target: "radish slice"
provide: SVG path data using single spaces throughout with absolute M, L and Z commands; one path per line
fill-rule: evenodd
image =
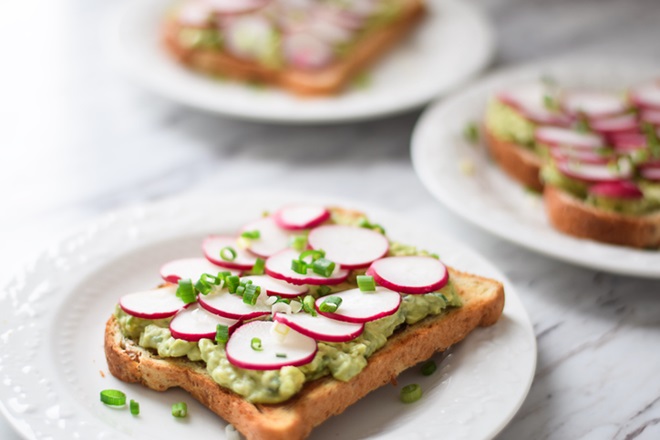
M 266 5 L 270 1 L 266 0 L 204 0 L 211 7 L 213 11 L 219 14 L 240 14 L 258 9 Z
M 344 322 L 328 318 L 322 315 L 313 316 L 308 313 L 287 314 L 285 313 L 276 313 L 272 316 L 274 321 L 282 323 L 295 330 L 318 341 L 333 342 L 346 342 L 354 339 L 360 335 L 364 329 L 364 324 Z
M 525 83 L 507 89 L 497 94 L 497 99 L 519 111 L 521 115 L 534 122 L 539 124 L 543 124 L 564 126 L 569 124 L 570 120 L 566 115 L 550 110 L 545 106 L 544 101 L 549 91 L 547 87 L 540 83 Z
M 292 260 L 297 260 L 300 253 L 293 250 L 286 250 L 266 259 L 265 269 L 266 273 L 272 277 L 281 280 L 297 285 L 309 284 L 312 285 L 334 285 L 342 283 L 348 276 L 349 270 L 335 268 L 335 270 L 331 276 L 327 278 L 314 273 L 310 270 L 307 274 L 299 274 L 291 269 L 291 264 Z
M 624 134 L 619 134 L 612 136 L 611 141 L 615 149 L 622 152 L 628 152 L 645 148 L 647 143 L 646 135 L 639 133 L 626 133 Z
M 219 236 L 211 235 L 204 239 L 202 246 L 205 257 L 211 262 L 217 265 L 231 269 L 246 270 L 251 270 L 256 261 L 257 257 L 249 252 L 240 248 L 238 245 L 237 238 L 232 236 Z M 223 260 L 220 256 L 220 252 L 224 247 L 229 247 L 235 250 L 237 255 L 235 259 L 231 261 Z
M 194 283 L 202 276 L 200 275 L 207 273 L 212 275 L 216 275 L 220 272 L 227 271 L 227 269 L 212 263 L 207 258 L 185 258 L 171 261 L 163 265 L 160 270 L 161 277 L 166 281 L 173 283 L 177 283 L 179 279 L 191 279 Z M 239 275 L 241 272 L 237 270 L 229 270 L 234 275 Z
M 385 236 L 370 229 L 355 226 L 337 225 L 326 225 L 311 230 L 308 236 L 308 243 L 311 248 L 325 251 L 326 258 L 340 265 L 345 269 L 353 269 L 366 267 L 374 261 L 386 255 L 389 249 L 389 242 Z
M 239 58 L 250 60 L 259 60 L 268 58 L 271 54 L 276 37 L 276 32 L 272 23 L 268 21 L 265 17 L 257 15 L 243 15 L 234 17 L 224 24 L 224 36 L 225 46 L 229 52 Z
M 321 224 L 330 218 L 330 213 L 325 207 L 318 205 L 296 205 L 283 208 L 274 213 L 273 218 L 276 224 L 281 228 L 289 230 L 300 230 L 313 228 Z
M 643 108 L 654 109 L 660 110 L 660 81 L 653 81 L 634 87 L 630 93 L 631 100 L 637 105 Z
M 586 164 L 575 162 L 558 162 L 557 165 L 558 170 L 567 176 L 574 179 L 589 183 L 599 183 L 619 181 L 629 179 L 633 173 L 632 167 L 629 161 L 625 160 L 619 162 L 619 167 L 613 167 L 608 164 L 604 165 L 600 164 Z
M 549 149 L 551 157 L 557 161 L 575 161 L 583 163 L 596 164 L 606 164 L 612 160 L 612 156 L 609 154 L 605 155 L 589 150 L 584 150 L 572 148 L 553 147 Z
M 422 294 L 432 292 L 442 288 L 448 283 L 448 272 L 444 264 L 432 257 L 410 256 L 404 256 L 402 257 L 390 257 L 375 261 L 366 272 L 367 275 L 373 276 L 376 282 L 381 285 L 395 291 L 410 294 Z
M 290 240 L 293 234 L 280 228 L 272 216 L 260 219 L 245 225 L 241 230 L 241 232 L 258 230 L 261 237 L 249 241 L 249 251 L 261 257 L 266 258 L 279 252 L 287 248 Z
M 394 314 L 398 309 L 401 303 L 401 295 L 394 291 L 377 285 L 375 292 L 363 292 L 358 288 L 332 294 L 325 297 L 318 298 L 315 303 L 318 313 L 332 319 L 353 323 L 363 323 L 373 321 Z M 341 304 L 335 312 L 324 312 L 320 311 L 321 304 L 329 297 L 338 297 L 342 299 Z
M 210 312 L 226 318 L 244 320 L 251 319 L 270 314 L 272 309 L 265 302 L 266 294 L 259 295 L 257 302 L 254 306 L 244 303 L 240 295 L 229 293 L 225 288 L 222 291 L 211 293 L 207 295 L 199 295 L 198 299 L 200 306 Z
M 617 182 L 613 182 L 599 183 L 591 186 L 588 191 L 590 194 L 602 197 L 610 198 L 635 200 L 643 198 L 643 193 L 633 182 L 627 181 L 619 181 Z
M 240 278 L 243 280 L 251 280 L 253 284 L 261 287 L 262 291 L 265 291 L 267 295 L 273 296 L 277 295 L 286 298 L 295 298 L 308 292 L 309 288 L 305 286 L 296 285 L 264 275 L 256 275 L 254 276 L 248 276 Z
M 315 340 L 294 330 L 289 330 L 285 338 L 281 340 L 272 333 L 272 327 L 278 324 L 273 322 L 261 321 L 254 321 L 243 325 L 234 331 L 226 345 L 226 353 L 228 361 L 237 367 L 254 370 L 275 370 L 287 366 L 299 366 L 311 362 L 317 351 L 317 344 Z M 252 341 L 256 338 L 261 341 L 261 350 L 252 349 Z
M 585 114 L 589 119 L 594 119 L 618 115 L 624 112 L 628 109 L 628 105 L 624 99 L 618 94 L 612 92 L 598 91 L 573 91 L 565 93 L 562 97 L 561 104 L 563 109 L 568 113 L 574 116 Z
M 556 127 L 538 127 L 535 132 L 535 137 L 538 142 L 550 145 L 555 145 L 568 146 L 576 148 L 593 150 L 604 147 L 604 141 L 600 136 L 590 133 L 582 133 L 571 129 Z
M 224 325 L 228 327 L 231 332 L 237 325 L 239 321 L 218 316 L 218 315 L 210 313 L 202 308 L 194 306 L 179 311 L 170 323 L 169 327 L 172 337 L 192 342 L 196 342 L 203 338 L 211 339 L 215 339 L 218 325 Z
M 660 181 L 660 167 L 645 167 L 641 169 L 640 173 L 643 178 L 648 180 L 655 181 Z
M 604 134 L 608 134 L 624 132 L 635 132 L 639 131 L 639 123 L 636 116 L 631 114 L 623 115 L 591 121 L 590 126 L 593 130 Z
M 318 37 L 305 32 L 299 32 L 297 33 L 285 35 L 283 39 L 283 50 L 286 61 L 295 68 L 306 70 L 312 70 L 324 67 L 331 63 L 335 56 L 332 46 Z
M 169 285 L 157 289 L 133 293 L 122 296 L 119 301 L 119 305 L 124 312 L 135 317 L 147 319 L 163 319 L 173 316 L 186 305 L 176 295 L 178 286 L 174 285 Z
M 641 120 L 645 122 L 647 122 L 653 125 L 658 126 L 660 127 L 660 110 L 643 110 L 640 115 Z

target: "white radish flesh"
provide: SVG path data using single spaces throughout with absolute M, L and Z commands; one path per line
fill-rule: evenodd
M 289 247 L 289 242 L 293 234 L 279 227 L 272 216 L 260 219 L 245 225 L 240 232 L 251 231 L 259 231 L 260 236 L 256 239 L 250 239 L 248 247 L 249 251 L 263 258 L 266 258 Z
M 631 100 L 637 105 L 643 108 L 660 110 L 660 81 L 657 80 L 652 82 L 648 82 L 635 87 L 630 91 Z
M 257 300 L 257 302 L 254 306 L 244 303 L 241 295 L 229 293 L 225 288 L 218 292 L 214 292 L 207 295 L 199 295 L 198 300 L 200 305 L 209 312 L 228 318 L 242 320 L 251 319 L 270 314 L 272 309 L 265 302 L 267 297 L 262 293 Z
M 546 96 L 551 96 L 547 87 L 540 83 L 524 83 L 509 88 L 497 94 L 497 99 L 506 104 L 514 108 L 528 119 L 536 123 L 543 124 L 564 126 L 570 123 L 570 119 L 566 116 L 562 114 L 548 109 L 545 104 Z
M 217 236 L 213 235 L 207 237 L 203 242 L 202 246 L 205 257 L 211 262 L 217 265 L 231 269 L 244 270 L 250 270 L 256 262 L 257 256 L 239 247 L 237 238 L 232 236 Z M 221 257 L 220 252 L 225 247 L 232 248 L 237 254 L 233 260 L 226 260 Z
M 628 152 L 641 149 L 646 148 L 647 142 L 646 135 L 639 133 L 627 133 L 623 134 L 619 134 L 612 136 L 611 141 L 615 149 L 622 152 Z
M 389 242 L 385 236 L 373 230 L 355 226 L 337 225 L 327 225 L 313 229 L 308 236 L 308 243 L 311 248 L 325 251 L 325 257 L 347 269 L 353 269 L 366 267 L 374 261 L 386 255 L 389 249 Z
M 354 323 L 363 323 L 373 321 L 394 314 L 399 308 L 401 301 L 401 294 L 383 287 L 377 286 L 375 291 L 367 292 L 363 292 L 358 288 L 331 294 L 327 296 L 318 298 L 315 303 L 316 310 L 321 314 L 329 318 L 342 321 Z M 335 312 L 324 312 L 320 310 L 322 303 L 331 297 L 338 297 L 343 300 Z
M 311 362 L 317 351 L 317 344 L 315 340 L 294 330 L 289 330 L 285 338 L 279 338 L 273 334 L 272 327 L 281 324 L 264 321 L 254 321 L 238 327 L 231 336 L 226 346 L 226 352 L 228 361 L 237 367 L 254 370 L 275 370 L 287 366 L 299 366 Z M 260 340 L 260 349 L 253 348 L 253 341 Z
M 332 45 L 308 32 L 299 32 L 285 35 L 283 39 L 283 49 L 285 58 L 288 63 L 295 68 L 306 70 L 315 70 L 327 66 L 335 57 Z
M 282 323 L 295 330 L 318 341 L 331 342 L 346 342 L 354 339 L 362 333 L 364 329 L 364 324 L 344 322 L 329 318 L 322 315 L 313 316 L 308 313 L 297 313 L 293 314 L 279 313 L 275 313 L 273 317 L 274 321 Z
M 276 224 L 281 228 L 289 230 L 300 230 L 313 228 L 321 224 L 330 218 L 330 213 L 325 207 L 318 205 L 294 205 L 285 207 L 274 213 L 273 218 Z
M 448 283 L 448 272 L 443 263 L 436 259 L 431 257 L 413 256 L 403 256 L 401 257 L 390 257 L 379 260 L 373 263 L 366 273 L 372 276 L 378 284 L 401 293 L 414 294 L 422 294 L 432 292 L 442 288 Z
M 266 260 L 265 269 L 266 273 L 271 277 L 297 285 L 309 284 L 314 285 L 334 285 L 342 283 L 348 277 L 349 271 L 344 269 L 340 269 L 336 268 L 329 278 L 315 273 L 310 269 L 306 274 L 299 274 L 291 269 L 291 262 L 299 258 L 300 253 L 293 250 L 286 250 L 270 257 Z
M 590 133 L 582 133 L 571 129 L 556 127 L 538 127 L 535 132 L 535 137 L 538 142 L 550 145 L 558 145 L 584 149 L 596 149 L 604 147 L 604 141 L 600 136 Z
M 595 120 L 590 123 L 590 127 L 595 131 L 604 134 L 609 134 L 623 132 L 632 132 L 639 131 L 640 127 L 636 116 L 631 114 L 623 115 Z
M 611 159 L 611 155 L 606 155 L 590 150 L 577 149 L 573 148 L 553 147 L 550 150 L 550 154 L 553 159 L 557 161 L 576 161 L 584 163 L 592 163 L 607 164 Z
M 256 275 L 254 276 L 250 276 L 242 277 L 241 280 L 252 281 L 254 285 L 258 286 L 270 296 L 278 296 L 286 298 L 294 298 L 307 293 L 310 289 L 304 285 L 294 285 L 281 280 L 276 279 L 266 275 Z
M 166 281 L 173 283 L 177 283 L 179 279 L 191 279 L 194 283 L 200 278 L 202 274 L 210 274 L 215 276 L 220 272 L 228 271 L 237 276 L 241 271 L 233 269 L 228 269 L 214 264 L 205 258 L 186 258 L 171 261 L 163 265 L 160 270 L 161 277 Z
M 237 320 L 225 318 L 209 312 L 204 309 L 197 306 L 193 306 L 179 311 L 172 320 L 169 327 L 172 337 L 192 342 L 196 342 L 203 338 L 210 339 L 215 339 L 218 325 L 222 325 L 227 326 L 230 332 L 236 327 L 239 321 Z
M 628 109 L 628 105 L 621 95 L 616 93 L 601 91 L 572 91 L 564 94 L 561 101 L 562 108 L 568 113 L 575 116 L 583 114 L 590 118 L 597 118 L 608 117 L 618 115 L 624 112 Z
M 168 318 L 174 315 L 185 306 L 181 299 L 176 296 L 178 286 L 174 285 L 169 285 L 157 289 L 133 293 L 122 296 L 119 301 L 120 308 L 128 314 L 135 317 L 147 319 L 161 319 Z
M 660 167 L 645 167 L 641 169 L 640 173 L 643 178 L 648 180 L 655 181 L 660 181 Z
M 632 175 L 633 171 L 629 161 L 621 160 L 618 166 L 612 166 L 609 164 L 594 164 L 580 163 L 569 161 L 557 163 L 557 167 L 560 172 L 571 178 L 588 183 L 599 183 L 620 181 L 629 179 Z

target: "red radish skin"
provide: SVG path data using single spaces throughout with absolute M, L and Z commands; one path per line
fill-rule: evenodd
M 646 167 L 641 169 L 640 173 L 643 178 L 648 180 L 655 181 L 660 181 L 660 167 Z
M 344 269 L 335 269 L 334 273 L 328 278 L 313 273 L 311 269 L 305 274 L 301 274 L 294 272 L 291 268 L 291 262 L 299 257 L 300 253 L 291 249 L 287 249 L 271 257 L 266 260 L 265 268 L 266 274 L 276 279 L 285 281 L 295 285 L 302 285 L 306 284 L 313 285 L 336 285 L 345 281 L 349 275 L 349 271 Z
M 539 142 L 551 146 L 567 146 L 577 149 L 594 150 L 604 147 L 604 140 L 598 135 L 591 133 L 582 133 L 571 129 L 558 127 L 550 127 L 544 126 L 536 129 L 535 134 L 535 139 Z
M 335 57 L 332 44 L 327 42 L 311 33 L 303 32 L 296 32 L 298 33 L 288 34 L 283 37 L 282 45 L 285 58 L 288 64 L 298 69 L 305 70 L 314 70 L 322 68 L 331 63 Z
M 437 291 L 446 285 L 449 279 L 448 271 L 444 264 L 435 258 L 418 256 L 404 256 L 400 257 L 392 257 L 384 258 L 373 263 L 365 274 L 373 276 L 376 282 L 380 285 L 401 293 L 414 294 L 423 294 Z
M 271 277 L 267 275 L 256 275 L 254 276 L 248 276 L 240 278 L 243 280 L 251 280 L 256 285 L 261 287 L 263 292 L 264 289 L 267 295 L 272 296 L 278 296 L 286 298 L 295 298 L 308 292 L 309 288 L 305 285 L 296 285 L 280 280 Z
M 617 151 L 628 152 L 641 149 L 646 148 L 647 142 L 646 135 L 639 133 L 627 133 L 625 134 L 619 134 L 611 137 L 612 144 Z
M 197 306 L 193 306 L 182 310 L 177 313 L 170 323 L 169 327 L 172 337 L 192 342 L 196 342 L 202 339 L 215 339 L 218 325 L 224 325 L 228 327 L 230 333 L 236 328 L 240 321 L 221 317 L 215 314 L 209 312 L 202 308 Z
M 375 291 L 371 292 L 363 292 L 358 288 L 335 293 L 324 297 L 318 298 L 315 303 L 315 307 L 318 313 L 327 317 L 335 320 L 353 323 L 363 323 L 373 321 L 394 314 L 399 309 L 402 299 L 399 293 L 381 286 L 377 286 Z M 329 297 L 338 297 L 342 299 L 342 303 L 335 312 L 322 312 L 320 309 L 322 303 Z
M 550 149 L 550 154 L 553 159 L 557 161 L 577 161 L 582 163 L 597 164 L 607 164 L 611 159 L 611 155 L 604 155 L 588 150 L 583 150 L 568 148 L 554 147 Z
M 317 344 L 315 340 L 290 328 L 284 340 L 280 340 L 272 334 L 272 327 L 277 323 L 265 321 L 253 321 L 239 327 L 234 331 L 226 345 L 226 354 L 229 362 L 238 367 L 253 370 L 276 370 L 286 366 L 299 366 L 307 364 L 313 360 L 318 350 Z M 251 342 L 255 337 L 261 340 L 262 351 L 258 351 L 251 348 Z M 278 353 L 287 357 L 277 357 Z
M 171 261 L 163 265 L 160 270 L 161 277 L 166 281 L 173 283 L 177 283 L 179 279 L 190 279 L 195 283 L 202 275 L 206 273 L 216 276 L 218 272 L 229 271 L 234 275 L 240 275 L 241 271 L 233 269 L 228 269 L 214 264 L 204 258 L 186 258 Z
M 318 341 L 339 343 L 352 340 L 359 336 L 364 330 L 364 324 L 360 323 L 351 323 L 335 320 L 321 315 L 313 316 L 310 314 L 301 312 L 296 314 L 276 313 L 272 316 L 274 321 L 282 323 L 295 330 Z
M 561 100 L 561 107 L 570 115 L 577 117 L 583 114 L 590 119 L 597 119 L 615 116 L 628 111 L 628 105 L 624 99 L 617 93 L 600 91 L 571 91 L 563 94 Z
M 567 161 L 569 162 L 557 162 L 557 169 L 568 177 L 588 183 L 611 183 L 629 179 L 632 175 L 633 171 L 628 161 L 622 161 L 618 170 L 610 165 L 578 163 Z
M 535 123 L 540 124 L 558 126 L 566 126 L 570 124 L 571 120 L 564 114 L 550 110 L 546 107 L 544 101 L 549 89 L 539 82 L 533 83 L 524 83 L 510 88 L 499 93 L 496 98 L 501 102 L 511 107 L 520 113 L 525 118 Z
M 632 182 L 628 181 L 620 181 L 622 182 L 602 183 L 596 184 L 589 187 L 589 194 L 601 197 L 632 200 L 643 198 L 643 193 L 639 188 L 639 187 Z
M 634 104 L 644 109 L 660 110 L 660 80 L 652 81 L 634 87 L 630 92 L 630 97 Z
M 627 114 L 619 116 L 597 120 L 590 122 L 590 128 L 597 132 L 606 135 L 610 135 L 620 133 L 632 133 L 639 132 L 640 128 L 639 122 L 636 116 L 631 114 Z
M 293 233 L 280 228 L 272 216 L 270 216 L 252 222 L 244 226 L 240 231 L 242 232 L 258 230 L 260 234 L 259 239 L 249 240 L 248 250 L 254 254 L 262 258 L 267 258 L 287 248 Z
M 207 295 L 198 295 L 198 301 L 201 307 L 214 314 L 227 318 L 239 320 L 245 320 L 252 319 L 267 315 L 271 313 L 271 308 L 262 301 L 265 295 L 261 295 L 254 306 L 244 303 L 242 297 L 239 295 L 229 293 L 225 288 L 219 292 L 211 293 Z
M 643 110 L 640 115 L 640 119 L 645 122 L 649 123 L 657 127 L 660 127 L 660 109 L 656 110 Z
M 357 269 L 367 267 L 374 261 L 386 255 L 389 250 L 389 242 L 385 236 L 373 230 L 355 226 L 339 225 L 325 225 L 311 230 L 308 236 L 308 243 L 311 248 L 325 251 L 326 258 L 340 265 L 345 269 Z
M 165 319 L 173 316 L 186 305 L 176 295 L 178 286 L 174 285 L 168 285 L 157 289 L 133 293 L 122 296 L 119 301 L 120 308 L 126 313 L 137 318 L 150 319 Z
M 202 246 L 203 252 L 206 258 L 211 262 L 217 265 L 230 269 L 234 269 L 244 271 L 252 269 L 258 257 L 247 251 L 239 247 L 237 237 L 231 236 L 227 236 L 211 235 L 204 239 Z M 231 247 L 236 251 L 237 255 L 235 259 L 231 261 L 223 260 L 220 256 L 220 251 L 226 247 Z
M 325 207 L 318 205 L 293 205 L 282 208 L 273 214 L 273 218 L 277 225 L 281 228 L 295 231 L 313 228 L 322 224 L 330 218 L 330 213 Z

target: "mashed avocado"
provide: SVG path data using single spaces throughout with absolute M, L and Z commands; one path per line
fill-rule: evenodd
M 534 149 L 534 137 L 535 125 L 531 122 L 522 116 L 514 109 L 496 99 L 492 99 L 488 106 L 485 119 L 488 130 L 497 138 L 504 141 L 511 142 Z

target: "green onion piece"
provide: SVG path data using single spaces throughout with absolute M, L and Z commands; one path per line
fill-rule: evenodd
M 256 351 L 263 351 L 262 342 L 260 338 L 257 338 L 255 337 L 251 339 L 251 348 Z
M 288 356 L 284 353 L 276 353 L 276 357 L 281 358 L 285 358 Z
M 237 253 L 232 247 L 226 246 L 220 250 L 220 256 L 223 260 L 228 261 L 232 261 L 236 259 L 237 255 Z
M 179 402 L 172 405 L 172 416 L 179 418 L 182 418 L 187 416 L 187 404 L 184 402 Z
M 582 133 L 586 133 L 591 132 L 591 129 L 588 120 L 584 117 L 580 117 L 577 121 L 575 127 L 578 132 Z
M 281 303 L 290 304 L 291 300 L 292 299 L 277 297 L 277 301 L 276 299 L 275 303 Z
M 365 275 L 358 275 L 356 278 L 359 289 L 364 292 L 369 291 L 375 291 L 376 289 L 376 285 L 373 276 Z
M 400 396 L 400 400 L 405 403 L 412 403 L 418 400 L 422 397 L 422 391 L 421 387 L 417 384 L 412 384 L 405 386 L 401 389 Z
M 342 302 L 342 298 L 334 296 L 330 296 L 325 299 L 319 307 L 320 312 L 334 313 L 338 309 Z
M 307 246 L 307 236 L 305 235 L 296 235 L 298 236 L 293 236 L 290 240 L 290 247 L 297 251 L 302 252 Z
M 236 291 L 240 284 L 240 278 L 235 275 L 231 275 L 227 277 L 226 276 L 225 280 L 229 293 L 236 293 Z
M 245 288 L 243 295 L 243 303 L 254 306 L 255 305 L 260 294 L 260 287 L 252 284 L 248 284 Z
M 553 96 L 549 95 L 545 95 L 543 99 L 545 108 L 552 111 L 558 111 L 559 109 L 559 104 L 555 98 Z
M 130 413 L 135 416 L 135 415 L 139 415 L 140 409 L 139 403 L 134 400 L 131 399 L 129 405 Z
M 251 273 L 255 275 L 260 275 L 264 274 L 265 270 L 265 260 L 260 258 L 257 258 L 254 265 L 253 266 Z
M 201 293 L 201 294 L 206 295 L 212 291 L 214 285 L 219 284 L 219 279 L 212 275 L 204 273 L 206 274 L 202 274 L 200 278 L 195 285 L 195 289 Z
M 301 261 L 305 261 L 305 257 L 306 258 L 311 256 L 311 262 L 313 262 L 325 256 L 325 252 L 321 250 L 307 250 L 302 252 L 299 256 L 298 260 Z
M 646 121 L 643 125 L 643 129 L 646 135 L 648 147 L 653 157 L 660 157 L 660 140 L 656 131 L 656 128 L 651 124 Z
M 322 285 L 318 287 L 316 292 L 319 297 L 321 297 L 331 293 L 332 289 L 328 286 L 326 285 Z
M 439 261 L 440 258 L 438 254 L 436 253 L 432 253 L 430 254 L 429 255 L 429 256 L 435 259 L 438 259 Z
M 432 360 L 429 361 L 422 365 L 421 371 L 424 376 L 429 376 L 433 374 L 437 369 L 437 367 L 436 363 Z
M 308 295 L 304 297 L 302 304 L 303 310 L 308 313 L 315 317 L 317 314 L 315 307 L 315 299 L 312 295 Z
M 229 337 L 229 329 L 227 325 L 218 324 L 216 328 L 216 332 L 215 341 L 219 343 L 225 343 L 228 341 Z
M 222 283 L 221 282 L 226 280 L 226 278 L 232 275 L 231 272 L 227 271 L 222 271 L 224 272 L 219 272 L 217 275 L 218 284 Z
M 307 272 L 307 265 L 308 264 L 303 261 L 297 260 L 292 260 L 291 267 L 292 270 L 297 273 L 302 274 L 306 274 Z
M 319 258 L 313 262 L 312 268 L 314 273 L 326 277 L 330 277 L 335 269 L 335 263 L 325 258 Z
M 192 303 L 196 301 L 196 292 L 191 280 L 189 279 L 179 279 L 178 283 L 178 287 L 176 291 L 176 296 L 180 298 L 184 303 L 188 304 Z
M 126 395 L 121 391 L 113 389 L 108 389 L 100 392 L 100 399 L 104 404 L 114 406 L 120 406 L 125 405 L 126 401 Z
M 254 230 L 250 231 L 244 231 L 240 236 L 251 240 L 259 239 L 260 237 L 260 231 L 258 230 Z
M 378 224 L 370 223 L 367 218 L 363 217 L 362 217 L 358 223 L 358 226 L 364 228 L 373 230 L 385 235 L 385 230 L 382 226 Z
M 479 140 L 479 130 L 477 124 L 474 122 L 470 122 L 466 124 L 463 133 L 464 137 L 469 143 L 476 144 Z
M 238 295 L 243 296 L 245 291 L 245 286 L 241 285 L 240 284 L 237 288 L 235 293 Z

